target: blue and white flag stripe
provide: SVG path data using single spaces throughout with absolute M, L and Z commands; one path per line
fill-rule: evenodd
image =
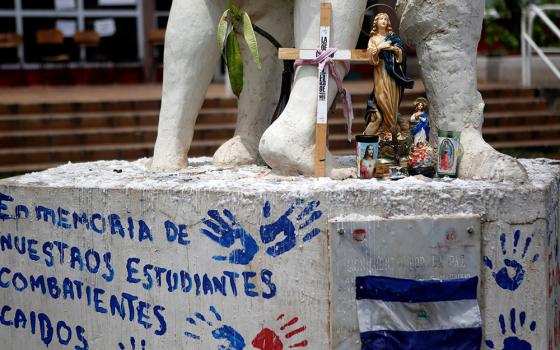
M 478 281 L 478 277 L 443 281 L 437 280 L 422 280 L 424 281 L 378 276 L 365 276 L 356 278 L 356 300 L 367 299 L 381 300 L 389 302 L 429 302 L 446 301 L 470 299 L 476 300 L 477 296 L 476 294 Z
M 377 276 L 366 276 L 356 278 L 356 292 L 359 324 L 362 342 L 362 350 L 394 349 L 403 350 L 407 349 L 422 350 L 480 350 L 482 334 L 481 316 L 477 301 L 477 292 L 478 278 L 443 281 L 435 280 L 420 281 Z
M 482 336 L 481 328 L 468 328 L 466 329 L 457 329 L 434 331 L 411 332 L 383 331 L 369 332 L 361 334 L 362 345 L 361 350 L 479 350 L 481 346 Z
M 357 301 L 358 315 L 360 330 L 367 331 L 389 330 L 404 331 L 418 331 L 435 330 L 455 328 L 472 328 L 481 327 L 481 317 L 477 302 L 476 300 L 470 300 L 450 301 L 427 303 L 411 303 L 385 302 L 377 300 L 370 300 L 364 299 Z

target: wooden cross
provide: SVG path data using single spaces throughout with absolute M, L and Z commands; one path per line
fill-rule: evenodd
M 327 144 L 327 124 L 328 102 L 329 69 L 326 65 L 323 70 L 318 73 L 318 91 L 315 148 L 314 173 L 315 177 L 324 177 L 326 173 L 326 165 L 325 167 Z M 320 49 L 280 48 L 278 56 L 283 60 L 294 60 L 298 59 L 307 60 L 314 59 L 321 54 L 320 52 L 329 48 L 332 8 L 331 3 L 321 3 L 320 14 Z M 334 61 L 338 60 L 360 62 L 369 62 L 369 56 L 366 50 L 354 50 L 345 49 L 341 50 L 337 50 L 331 57 Z

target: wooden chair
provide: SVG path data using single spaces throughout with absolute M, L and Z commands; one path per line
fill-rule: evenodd
M 40 64 L 53 63 L 66 64 L 70 63 L 71 58 L 69 54 L 64 51 L 64 35 L 59 29 L 41 29 L 36 32 L 36 44 L 39 49 L 40 55 Z M 53 72 L 43 71 L 47 76 L 46 83 L 50 84 L 53 79 L 59 80 L 65 84 L 73 84 L 74 80 L 71 73 L 66 74 L 68 79 L 61 79 L 61 75 L 57 74 L 48 74 Z M 63 67 L 67 70 L 68 66 Z
M 160 63 L 162 62 L 163 54 L 163 49 L 165 42 L 165 29 L 152 30 L 148 35 L 148 41 L 152 48 L 153 54 L 155 59 Z
M 148 38 L 149 43 L 153 46 L 163 46 L 165 41 L 165 29 L 157 29 L 159 30 L 154 30 L 149 33 Z
M 79 76 L 79 79 L 81 83 L 87 82 L 87 73 L 85 69 L 85 62 L 86 60 L 90 61 L 103 62 L 108 60 L 107 55 L 100 53 L 99 50 L 101 43 L 101 37 L 96 31 L 92 30 L 89 30 L 81 32 L 76 32 L 74 36 L 74 41 L 79 47 L 84 50 L 91 49 L 91 56 L 81 62 L 82 63 L 81 72 Z M 86 58 L 87 56 L 87 50 L 86 52 Z
M 97 32 L 93 31 L 85 31 L 81 32 L 76 32 L 74 36 L 74 39 L 75 43 L 81 46 L 88 47 L 99 47 L 101 41 L 100 36 Z
M 101 37 L 96 31 L 90 30 L 91 31 L 78 32 L 74 35 L 74 39 L 75 43 L 87 49 L 88 48 L 93 49 L 93 54 L 90 59 L 93 61 L 101 62 L 110 60 L 107 55 L 100 52 L 101 41 Z
M 17 49 L 21 44 L 23 40 L 22 41 L 22 36 L 16 33 L 12 32 L 2 32 L 4 33 L 0 33 L 0 49 Z
M 62 51 L 64 42 L 64 34 L 60 30 L 56 29 L 41 29 L 36 32 L 36 45 L 40 48 L 41 54 L 41 62 L 63 62 L 65 63 L 70 61 L 70 55 Z
M 148 37 L 148 43 L 151 45 L 154 59 L 155 59 L 155 63 L 149 73 L 148 81 L 152 81 L 156 78 L 158 67 L 162 64 L 163 60 L 163 50 L 165 42 L 165 37 L 166 29 L 156 29 L 158 30 L 153 30 L 149 32 Z
M 5 49 L 10 50 L 8 49 L 13 49 L 17 50 L 22 44 L 23 40 L 22 36 L 17 33 L 13 32 L 0 32 L 0 50 Z M 20 76 L 21 81 L 20 83 L 25 85 L 26 79 L 25 73 L 23 68 L 23 64 L 18 55 L 18 59 L 19 69 L 21 77 Z M 2 65 L 0 62 L 0 69 Z

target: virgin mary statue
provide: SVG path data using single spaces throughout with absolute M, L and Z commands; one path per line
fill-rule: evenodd
M 399 36 L 393 33 L 389 17 L 386 13 L 380 13 L 375 16 L 368 44 L 368 52 L 370 56 L 370 64 L 374 65 L 373 82 L 373 90 L 369 98 L 366 111 L 366 129 L 364 135 L 378 135 L 383 140 L 391 140 L 391 132 L 394 127 L 398 128 L 397 113 L 403 94 L 404 88 L 411 89 L 414 83 L 412 79 L 406 76 L 406 51 Z

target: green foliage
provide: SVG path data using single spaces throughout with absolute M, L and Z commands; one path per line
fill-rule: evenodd
M 229 9 L 223 12 L 223 14 L 218 25 L 218 29 L 217 33 L 218 39 L 218 43 L 220 52 L 223 52 L 226 38 L 228 33 L 229 27 L 229 23 L 228 19 L 229 13 Z
M 243 60 L 241 54 L 239 43 L 236 33 L 233 30 L 228 36 L 226 46 L 226 50 L 225 54 L 227 58 L 227 64 L 229 75 L 231 87 L 234 94 L 235 94 L 238 98 L 243 88 Z
M 262 68 L 259 54 L 257 41 L 256 37 L 249 15 L 245 12 L 243 12 L 243 35 L 251 53 L 253 60 L 259 69 Z
M 487 45 L 493 46 L 497 44 L 501 44 L 505 49 L 510 50 L 514 50 L 520 48 L 520 31 L 512 30 L 512 28 L 502 21 L 498 19 L 491 19 L 485 21 L 485 36 L 484 38 Z
M 227 66 L 232 90 L 238 98 L 243 88 L 243 60 L 241 54 L 237 33 L 241 33 L 245 41 L 253 59 L 258 69 L 262 69 L 260 58 L 256 36 L 249 15 L 232 4 L 228 1 L 229 7 L 223 14 L 218 24 L 217 38 L 220 51 L 223 53 Z
M 497 44 L 501 44 L 502 48 L 508 51 L 514 51 L 520 49 L 520 43 L 521 27 L 520 29 L 522 9 L 532 3 L 538 4 L 555 3 L 560 3 L 560 0 L 494 0 L 492 5 L 487 7 L 487 9 L 495 9 L 498 15 L 497 18 L 490 17 L 485 19 L 484 24 L 485 37 L 484 38 L 486 44 L 492 46 Z M 548 28 L 537 18 L 534 23 L 533 36 L 537 44 L 544 47 L 551 46 L 557 46 L 560 42 Z M 548 12 L 547 14 L 553 22 L 558 23 L 560 19 L 558 12 Z

